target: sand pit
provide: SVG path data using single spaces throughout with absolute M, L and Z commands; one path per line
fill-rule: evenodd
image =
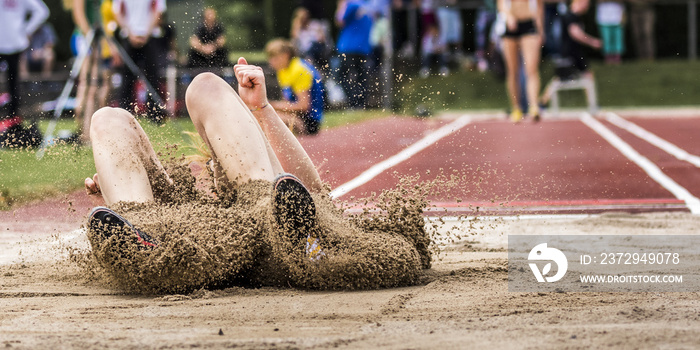
M 507 234 L 697 234 L 700 218 L 687 214 L 607 214 L 600 216 L 563 217 L 480 220 L 474 234 L 446 245 L 417 286 L 367 291 L 314 292 L 288 288 L 202 290 L 186 295 L 143 296 L 126 294 L 85 277 L 76 266 L 65 260 L 66 247 L 86 247 L 84 231 L 73 229 L 56 232 L 22 232 L 22 225 L 10 219 L 1 221 L 0 252 L 0 345 L 9 348 L 224 348 L 453 348 L 585 348 L 610 346 L 616 348 L 696 348 L 700 323 L 700 293 L 515 293 L 507 291 Z M 453 222 L 465 229 L 469 223 Z

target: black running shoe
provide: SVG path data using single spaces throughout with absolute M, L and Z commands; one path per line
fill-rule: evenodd
M 127 234 L 131 232 L 136 239 L 138 243 L 148 248 L 154 248 L 158 246 L 158 242 L 147 234 L 137 229 L 124 218 L 111 209 L 100 206 L 94 208 L 90 214 L 88 222 L 89 229 L 97 233 L 101 234 L 102 238 L 106 239 L 116 233 Z
M 318 238 L 313 233 L 313 229 L 317 226 L 316 209 L 312 196 L 298 178 L 290 174 L 282 174 L 275 178 L 273 191 L 274 199 L 274 213 L 278 225 L 292 234 L 300 243 L 303 242 L 304 247 L 304 251 L 308 258 L 315 261 L 324 255 L 318 242 Z

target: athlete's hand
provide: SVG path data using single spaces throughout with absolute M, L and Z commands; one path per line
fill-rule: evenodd
M 265 106 L 268 102 L 267 98 L 264 73 L 261 67 L 248 64 L 245 58 L 241 57 L 238 62 L 234 67 L 234 72 L 239 84 L 238 92 L 240 97 L 248 107 L 250 110 L 256 110 Z
M 97 174 L 93 174 L 95 175 L 91 178 L 86 178 L 84 182 L 87 195 L 90 197 L 92 202 L 96 205 L 100 205 L 104 203 L 104 199 L 102 198 L 102 194 L 100 188 Z

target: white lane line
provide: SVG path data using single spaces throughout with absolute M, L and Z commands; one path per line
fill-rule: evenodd
M 468 115 L 464 115 L 451 123 L 442 127 L 435 131 L 427 135 L 423 138 L 395 155 L 384 160 L 374 165 L 355 178 L 341 185 L 329 193 L 332 198 L 337 198 L 344 195 L 368 182 L 386 170 L 408 159 L 443 138 L 457 131 L 471 122 L 471 117 Z
M 595 119 L 588 113 L 584 113 L 581 117 L 582 122 L 596 132 L 625 156 L 644 170 L 649 176 L 679 199 L 684 201 L 692 214 L 700 215 L 700 200 L 665 174 L 655 164 L 645 157 L 640 154 L 609 129 Z
M 629 132 L 646 141 L 670 154 L 679 160 L 688 162 L 699 168 L 700 168 L 700 157 L 693 155 L 671 143 L 646 130 L 639 126 L 627 120 L 622 118 L 616 114 L 609 111 L 606 115 L 606 119 L 613 124 Z

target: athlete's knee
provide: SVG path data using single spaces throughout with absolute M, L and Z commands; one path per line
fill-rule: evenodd
M 125 110 L 120 108 L 104 107 L 94 113 L 91 119 L 90 130 L 91 139 L 93 140 L 112 136 L 117 137 L 123 137 L 130 132 L 128 130 L 135 130 L 134 126 L 136 122 L 133 116 Z
M 214 74 L 209 72 L 199 74 L 195 77 L 186 90 L 186 102 L 189 106 L 194 103 L 210 103 L 216 96 L 225 91 L 230 92 L 230 86 L 221 78 Z

